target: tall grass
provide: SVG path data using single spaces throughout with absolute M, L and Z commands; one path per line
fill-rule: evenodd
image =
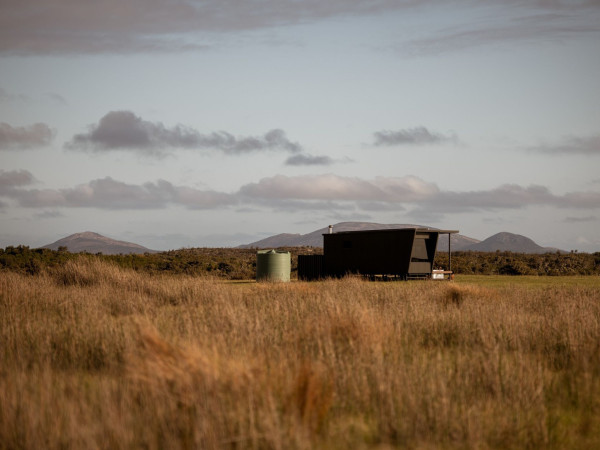
M 208 278 L 144 275 L 89 258 L 71 262 L 35 276 L 0 273 L 0 448 L 302 448 L 367 448 L 372 447 L 453 448 L 600 448 L 600 290 L 587 286 L 554 286 L 532 289 L 516 286 L 487 287 L 468 284 L 429 282 L 407 283 L 371 283 L 353 279 L 308 283 L 230 285 Z

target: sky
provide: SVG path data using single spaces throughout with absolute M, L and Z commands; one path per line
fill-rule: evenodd
M 91 231 L 159 250 L 193 247 L 239 246 L 279 233 L 307 233 L 341 221 L 416 224 L 459 231 L 464 235 L 482 240 L 502 230 L 527 236 L 541 245 L 588 252 L 600 251 L 600 1 L 430 0 L 57 0 L 0 0 L 0 247 L 15 245 L 42 246 L 76 232 Z

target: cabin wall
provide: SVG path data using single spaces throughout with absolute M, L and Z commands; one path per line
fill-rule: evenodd
M 403 230 L 379 230 L 370 232 L 324 234 L 324 251 L 327 274 L 331 276 L 341 276 L 352 273 L 358 273 L 366 275 L 403 275 L 409 273 L 410 262 L 416 230 L 412 229 Z

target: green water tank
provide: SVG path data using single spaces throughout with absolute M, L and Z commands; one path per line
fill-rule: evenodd
M 291 264 L 291 256 L 290 252 L 271 250 L 257 251 L 257 262 L 256 266 L 257 270 L 256 277 L 256 281 L 272 281 L 289 282 L 290 280 Z

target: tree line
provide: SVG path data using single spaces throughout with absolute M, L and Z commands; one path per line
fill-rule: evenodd
M 235 280 L 254 279 L 256 271 L 256 249 L 218 248 L 187 248 L 156 253 L 105 255 L 101 253 L 70 253 L 67 248 L 61 248 L 57 251 L 43 248 L 32 249 L 27 246 L 9 246 L 0 250 L 0 269 L 35 275 L 43 270 L 55 267 L 77 258 L 97 258 L 111 262 L 121 267 L 152 274 L 165 273 L 195 275 L 209 275 L 224 279 Z M 529 254 L 509 252 L 469 252 L 460 251 L 452 253 L 452 270 L 457 274 L 506 275 L 538 275 L 542 276 L 575 275 L 600 275 L 600 252 L 592 253 L 561 253 Z M 321 254 L 323 249 L 311 247 L 290 247 L 278 249 L 291 252 L 292 278 L 297 271 L 297 254 Z M 441 252 L 436 255 L 434 266 L 444 269 L 448 269 L 448 253 Z

